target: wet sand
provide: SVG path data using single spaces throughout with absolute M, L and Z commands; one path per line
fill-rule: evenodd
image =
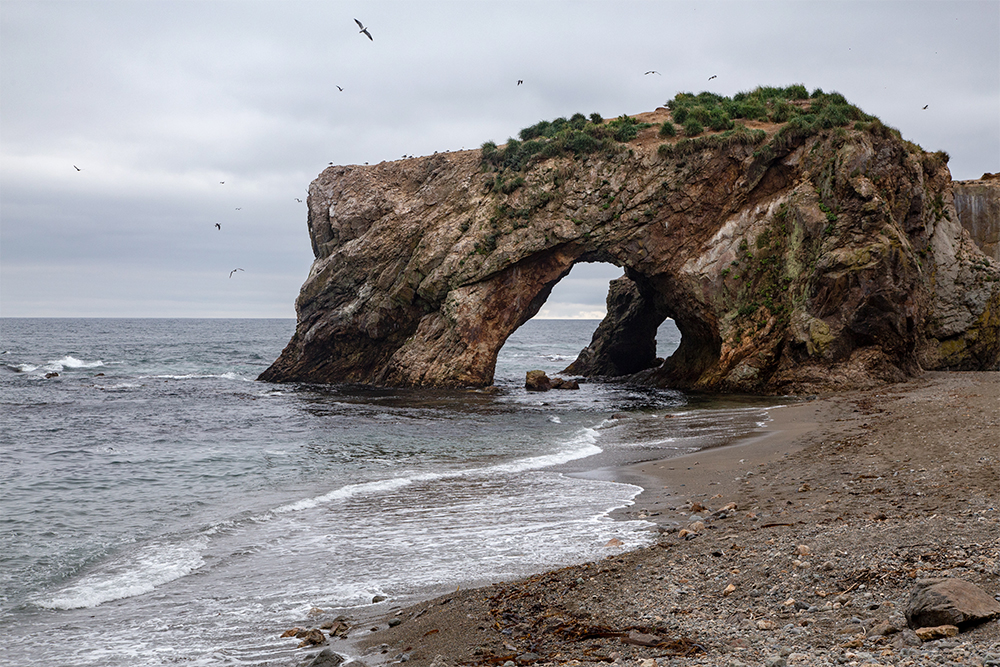
M 609 543 L 607 559 L 507 583 L 461 591 L 358 622 L 347 638 L 332 648 L 367 665 L 404 661 L 415 665 L 615 663 L 643 667 L 658 665 L 858 664 L 875 665 L 986 664 L 1000 657 L 1000 621 L 988 622 L 952 639 L 921 644 L 900 619 L 915 578 L 956 575 L 1000 596 L 1000 373 L 930 373 L 910 382 L 867 391 L 833 394 L 773 410 L 764 431 L 732 445 L 666 460 L 630 465 L 615 471 L 615 477 L 646 489 L 618 516 L 651 520 L 660 534 L 655 546 L 626 553 Z

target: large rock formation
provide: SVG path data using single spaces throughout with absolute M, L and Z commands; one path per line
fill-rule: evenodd
M 995 261 L 1000 262 L 1000 173 L 996 174 L 986 174 L 980 179 L 954 182 L 952 187 L 956 212 L 963 227 L 968 230 L 973 240 L 984 253 Z
M 404 386 L 481 386 L 491 384 L 498 352 L 510 334 L 537 312 L 555 284 L 578 262 L 608 261 L 622 267 L 626 276 L 612 284 L 607 318 L 571 370 L 582 375 L 627 375 L 633 381 L 698 390 L 754 392 L 798 392 L 867 386 L 904 379 L 926 369 L 997 369 L 1000 358 L 1000 268 L 976 247 L 957 219 L 945 154 L 927 154 L 877 122 L 810 132 L 782 132 L 779 125 L 750 122 L 749 127 L 765 130 L 752 140 L 722 140 L 719 135 L 680 140 L 660 138 L 654 125 L 613 150 L 540 158 L 517 171 L 486 169 L 479 150 L 442 154 L 370 166 L 330 166 L 310 185 L 308 224 L 316 259 L 297 300 L 298 328 L 280 357 L 260 378 L 269 381 L 338 382 Z M 656 326 L 671 316 L 683 335 L 679 350 L 662 364 L 654 360 Z M 665 108 L 635 118 L 657 124 L 670 116 Z

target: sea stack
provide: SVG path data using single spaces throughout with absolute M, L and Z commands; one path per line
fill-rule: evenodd
M 260 379 L 268 381 L 447 387 L 491 385 L 498 351 L 512 332 L 537 313 L 555 284 L 578 262 L 609 262 L 623 268 L 623 279 L 613 282 L 607 317 L 570 372 L 583 376 L 612 375 L 651 385 L 715 392 L 788 393 L 871 387 L 912 377 L 924 369 L 989 370 L 1000 366 L 1000 265 L 977 247 L 956 214 L 947 154 L 926 152 L 836 95 L 809 95 L 792 87 L 772 100 L 762 88 L 743 99 L 678 95 L 668 108 L 609 121 L 580 115 L 531 127 L 506 145 L 363 166 L 330 166 L 309 187 L 308 224 L 315 260 L 296 303 L 298 322 L 292 341 Z M 666 360 L 655 359 L 655 327 L 670 316 L 683 334 L 679 349 Z

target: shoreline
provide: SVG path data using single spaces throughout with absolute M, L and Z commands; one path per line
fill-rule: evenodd
M 921 576 L 959 576 L 1000 596 L 1000 423 L 1000 372 L 935 372 L 904 383 L 864 391 L 828 394 L 793 405 L 768 409 L 772 420 L 758 433 L 732 444 L 667 459 L 601 469 L 601 474 L 644 488 L 632 505 L 613 511 L 612 518 L 649 520 L 661 534 L 654 545 L 625 553 L 610 545 L 606 559 L 528 577 L 361 615 L 351 635 L 330 645 L 333 650 L 372 665 L 404 661 L 422 665 L 495 664 L 512 660 L 517 664 L 617 663 L 651 667 L 650 658 L 671 665 L 750 665 L 784 654 L 791 664 L 839 664 L 857 654 L 882 654 L 887 664 L 921 664 L 920 655 L 960 648 L 970 655 L 1000 655 L 1000 621 L 989 622 L 955 639 L 921 645 L 904 625 L 885 635 L 871 633 L 878 623 L 898 624 L 912 580 Z M 658 646 L 641 646 L 628 640 L 629 632 L 659 637 Z M 587 627 L 604 637 L 582 642 Z

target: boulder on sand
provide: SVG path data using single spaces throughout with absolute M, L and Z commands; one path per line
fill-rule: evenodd
M 931 578 L 919 580 L 911 593 L 905 612 L 908 625 L 913 629 L 949 625 L 957 626 L 962 629 L 1000 616 L 1000 603 L 980 588 L 963 580 L 952 578 Z

